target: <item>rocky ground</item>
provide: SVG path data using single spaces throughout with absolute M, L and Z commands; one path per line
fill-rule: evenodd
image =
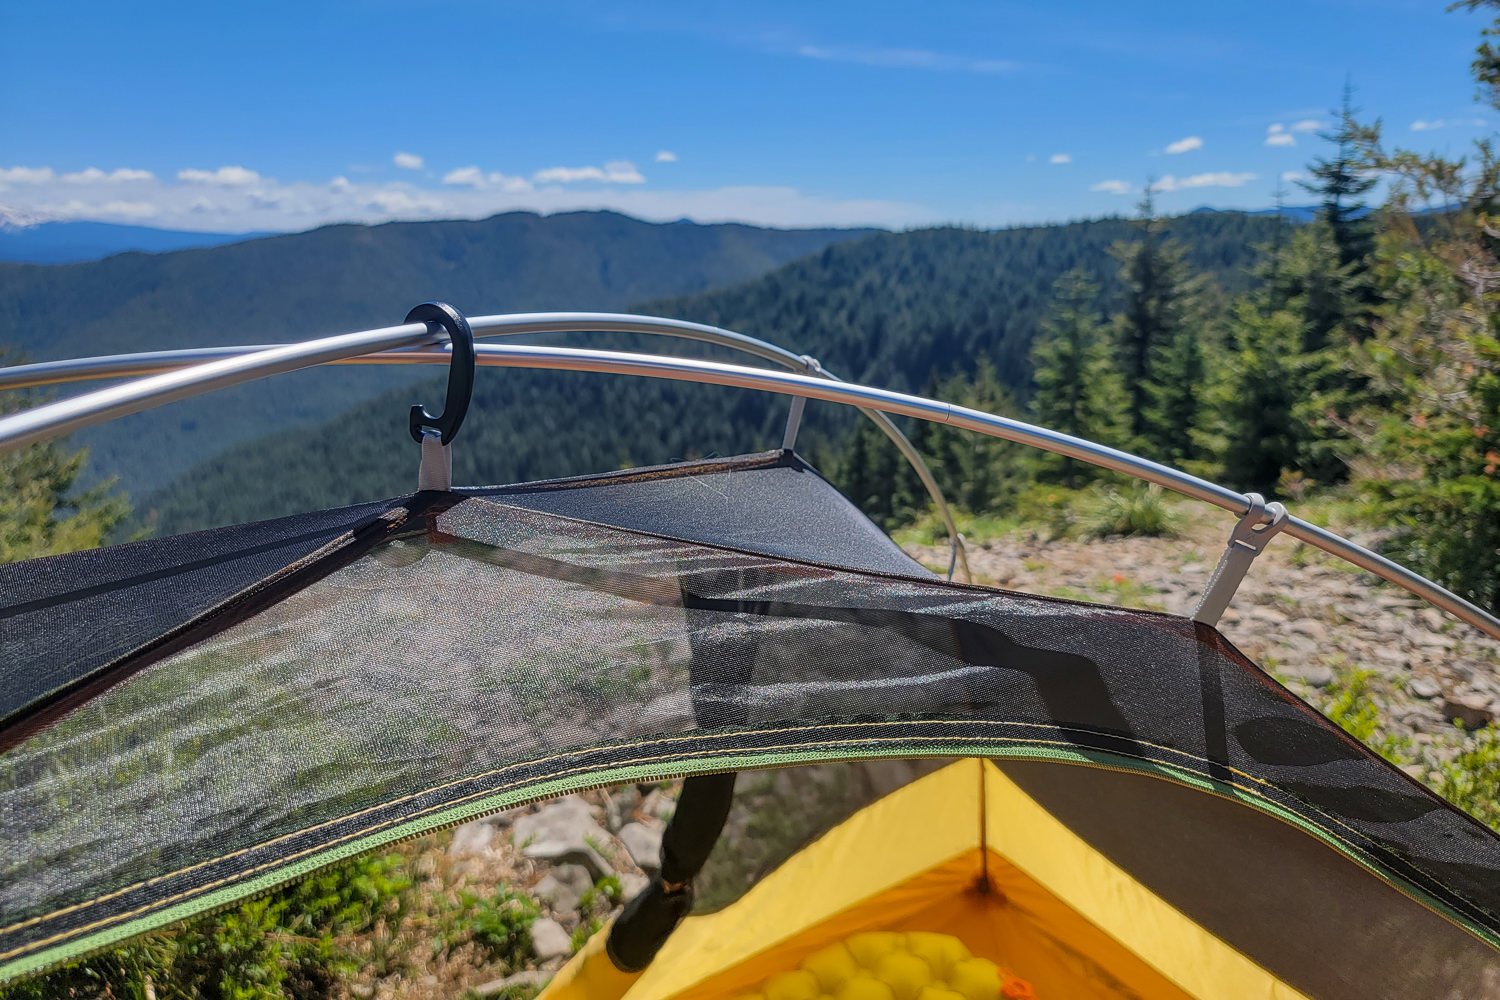
M 619 903 L 643 886 L 657 863 L 662 831 L 674 805 L 674 785 L 590 792 L 499 814 L 410 846 L 430 882 L 423 891 L 434 898 L 518 890 L 540 910 L 524 953 L 505 963 L 469 947 L 445 954 L 407 945 L 403 973 L 386 978 L 372 972 L 351 983 L 347 992 L 359 1000 L 426 1000 L 438 997 L 522 998 L 531 996 Z M 1280 538 L 1260 557 L 1220 627 L 1239 648 L 1315 705 L 1323 706 L 1352 676 L 1368 670 L 1367 695 L 1379 709 L 1384 731 L 1441 755 L 1453 744 L 1453 718 L 1472 728 L 1500 718 L 1500 644 L 1393 588 L 1289 538 Z M 1038 531 L 1020 530 L 971 543 L 968 557 L 977 582 L 1009 589 L 1185 614 L 1190 613 L 1222 550 L 1231 521 L 1210 515 L 1184 524 L 1177 538 L 1050 539 Z M 786 782 L 825 780 L 778 771 L 762 778 L 769 794 L 830 803 L 829 788 L 781 788 Z M 884 773 L 877 765 L 853 779 L 839 778 L 840 792 L 860 784 L 856 798 L 871 798 L 911 777 Z M 947 568 L 944 549 L 912 545 L 913 554 L 934 568 Z M 858 804 L 852 799 L 830 805 L 829 823 Z M 740 831 L 747 856 L 765 831 Z M 1423 764 L 1407 766 L 1420 779 Z
M 1356 671 L 1371 671 L 1370 694 L 1388 730 L 1423 746 L 1451 732 L 1454 718 L 1470 729 L 1500 718 L 1500 644 L 1403 591 L 1285 535 L 1272 541 L 1253 567 L 1219 627 L 1245 653 L 1315 705 L 1323 705 L 1327 688 Z M 1184 523 L 1177 538 L 1049 539 L 1039 532 L 1023 530 L 969 544 L 969 561 L 976 582 L 1010 589 L 1190 615 L 1221 554 L 1233 520 L 1212 513 Z M 931 567 L 947 569 L 947 550 L 913 546 L 914 554 Z

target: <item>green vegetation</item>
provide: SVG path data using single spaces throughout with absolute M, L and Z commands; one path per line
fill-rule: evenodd
M 1492 725 L 1468 731 L 1456 722 L 1451 731 L 1432 743 L 1418 745 L 1407 736 L 1394 734 L 1386 726 L 1375 700 L 1377 677 L 1370 671 L 1358 670 L 1345 673 L 1324 691 L 1324 702 L 1318 707 L 1326 716 L 1394 764 L 1412 772 L 1446 800 L 1500 832 L 1500 729 Z
M 110 482 L 87 489 L 78 489 L 78 480 L 88 455 L 82 451 L 70 453 L 57 444 L 47 444 L 0 455 L 0 494 L 7 498 L 0 506 L 0 563 L 97 547 L 129 513 L 124 499 L 113 495 Z M 0 415 L 24 409 L 41 401 L 32 393 L 0 393 Z M 17 362 L 0 350 L 0 365 Z
M 445 931 L 444 949 L 450 951 L 464 943 L 473 942 L 492 960 L 514 967 L 521 967 L 531 947 L 530 927 L 540 915 L 537 903 L 528 896 L 501 886 L 488 896 L 480 896 L 467 891 L 460 891 L 448 925 Z
M 977 382 L 987 359 L 995 387 L 953 394 L 978 400 L 1005 391 L 1015 412 L 1031 393 L 1028 354 L 1050 308 L 1055 281 L 1076 268 L 1099 276 L 1101 312 L 1111 312 L 1122 291 L 1110 249 L 1136 232 L 1139 224 L 1123 218 L 1085 223 L 984 232 L 952 228 L 879 235 L 838 243 L 747 284 L 689 298 L 650 301 L 634 306 L 638 311 L 722 325 L 812 354 L 842 377 L 913 391 Z M 480 373 L 471 409 L 454 456 L 456 482 L 501 483 L 775 447 L 780 441 L 787 402 L 768 394 L 613 376 L 489 369 Z M 135 504 L 144 521 L 165 533 L 401 494 L 413 487 L 417 454 L 406 433 L 406 413 L 413 400 L 440 401 L 444 377 L 430 373 L 421 384 L 382 395 L 310 430 L 283 431 L 231 448 Z M 1201 213 L 1161 222 L 1161 229 L 1182 245 L 1189 267 L 1209 275 L 1228 292 L 1248 289 L 1257 248 L 1277 231 L 1277 220 L 1234 213 Z M 861 420 L 847 408 L 812 403 L 802 436 L 805 452 L 825 469 L 860 444 L 851 437 Z M 845 460 L 844 470 L 867 469 L 873 498 L 889 506 L 897 519 L 909 516 L 917 494 L 904 501 L 888 483 L 903 463 L 878 433 L 868 438 L 868 461 Z M 587 339 L 588 345 L 704 355 L 744 363 L 746 358 L 686 343 L 605 335 Z M 214 401 L 252 427 L 267 427 L 231 393 Z M 972 453 L 994 453 L 994 446 L 953 430 L 938 432 Z M 453 293 L 460 304 L 497 301 L 493 293 Z M 328 376 L 364 383 L 374 372 L 347 369 Z M 976 484 L 971 507 L 991 502 L 987 490 Z
M 632 303 L 698 292 L 749 280 L 838 241 L 857 239 L 871 230 L 778 230 L 739 225 L 654 224 L 608 212 L 578 212 L 544 216 L 514 211 L 483 220 L 334 226 L 214 248 L 158 255 L 126 254 L 95 262 L 48 266 L 0 263 L 0 344 L 11 345 L 37 360 L 197 346 L 273 343 L 396 324 L 419 301 L 444 298 L 475 314 L 545 310 L 619 310 Z M 114 476 L 136 498 L 237 442 L 296 426 L 317 425 L 368 399 L 404 386 L 393 404 L 403 417 L 414 398 L 412 386 L 432 377 L 432 369 L 360 368 L 299 373 L 168 407 L 81 434 L 92 451 L 91 476 Z M 364 498 L 391 494 L 397 487 L 388 481 Z M 400 439 L 387 437 L 379 443 L 400 453 Z M 441 392 L 423 388 L 419 399 L 441 399 Z

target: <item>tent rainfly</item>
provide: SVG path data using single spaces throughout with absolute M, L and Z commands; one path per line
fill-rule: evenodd
M 390 500 L 0 566 L 0 981 L 15 979 L 231 903 L 339 860 L 520 804 L 588 788 L 682 777 L 685 789 L 663 840 L 660 874 L 552 980 L 546 1000 L 1090 998 L 1500 996 L 1500 838 L 1373 754 L 1258 668 L 1206 621 L 957 584 L 928 574 L 790 449 L 777 451 L 506 487 L 456 490 L 426 466 L 422 491 Z M 693 882 L 714 867 L 713 845 L 732 811 L 779 810 L 806 844 L 718 909 L 693 908 Z M 804 765 L 855 769 L 891 759 L 918 761 L 892 791 L 859 801 L 830 825 L 797 816 L 798 802 L 748 794 L 735 774 Z

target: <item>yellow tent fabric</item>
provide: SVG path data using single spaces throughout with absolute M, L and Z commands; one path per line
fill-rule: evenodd
M 1137 997 L 1148 1000 L 1231 996 L 1248 1000 L 1289 1000 L 1301 994 L 1166 903 L 1067 829 L 988 761 L 966 760 L 923 777 L 864 809 L 794 856 L 735 903 L 719 912 L 684 920 L 648 969 L 635 976 L 617 971 L 597 941 L 565 967 L 542 994 L 543 1000 L 703 1000 L 751 992 L 770 975 L 792 968 L 804 957 L 851 934 L 867 930 L 930 931 L 958 936 L 973 953 L 1002 965 L 1032 983 L 1040 999 Z

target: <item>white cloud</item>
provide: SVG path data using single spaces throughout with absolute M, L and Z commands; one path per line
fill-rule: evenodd
M 424 159 L 419 155 L 402 151 L 394 154 L 393 158 L 393 162 L 396 167 L 406 170 L 421 170 L 424 166 Z
M 443 176 L 442 183 L 447 185 L 468 187 L 476 190 L 493 189 L 509 192 L 519 192 L 532 190 L 532 185 L 523 178 L 508 175 L 498 172 L 485 172 L 475 165 L 453 170 Z
M 1152 182 L 1151 191 L 1168 193 L 1181 190 L 1211 187 L 1239 187 L 1250 181 L 1257 179 L 1258 175 L 1250 172 L 1233 172 L 1222 171 L 1202 173 L 1179 178 L 1169 174 Z
M 1289 132 L 1283 123 L 1272 123 L 1268 128 L 1264 142 L 1266 146 L 1277 147 L 1289 147 L 1297 145 L 1295 136 Z
M 835 45 L 827 46 L 806 44 L 797 46 L 792 51 L 800 57 L 822 61 L 841 62 L 884 68 L 974 73 L 982 75 L 994 75 L 1010 73 L 1018 69 L 1018 64 L 1010 60 L 975 58 L 921 49 Z
M 1292 170 L 1283 172 L 1280 176 L 1281 183 L 1296 183 L 1304 179 L 1306 175 L 1301 171 Z
M 579 167 L 554 167 L 536 171 L 531 179 L 538 184 L 565 184 L 586 181 L 593 181 L 612 184 L 641 184 L 645 182 L 645 178 L 637 169 L 634 164 L 628 161 L 611 161 L 600 167 L 591 166 Z
M 397 219 L 479 219 L 504 211 L 554 212 L 605 209 L 663 222 L 687 217 L 700 222 L 736 222 L 780 226 L 911 226 L 944 221 L 939 213 L 909 202 L 813 195 L 790 187 L 744 186 L 702 190 L 658 190 L 623 181 L 574 187 L 558 183 L 536 188 L 527 179 L 473 167 L 450 171 L 446 184 L 359 180 L 358 173 L 325 180 L 282 182 L 239 167 L 224 171 L 185 171 L 182 180 L 171 175 L 138 180 L 65 181 L 53 168 L 0 168 L 0 181 L 7 180 L 0 217 L 21 224 L 50 220 L 150 221 L 152 225 L 201 231 L 300 230 L 335 222 L 377 223 Z M 610 164 L 593 169 L 617 179 L 640 173 L 628 165 Z M 232 183 L 243 178 L 240 170 L 257 178 L 249 183 Z
M 242 166 L 224 166 L 214 171 L 195 169 L 185 169 L 178 172 L 177 178 L 186 183 L 211 185 L 229 187 L 245 187 L 259 183 L 262 179 L 261 174 Z
M 55 175 L 53 170 L 49 167 L 32 168 L 32 167 L 17 166 L 8 168 L 0 168 L 0 183 L 39 184 L 51 181 Z
M 1203 145 L 1202 139 L 1197 136 L 1189 136 L 1165 145 L 1164 152 L 1170 155 L 1181 154 L 1201 149 Z
M 1316 119 L 1302 119 L 1292 124 L 1289 128 L 1290 132 L 1305 133 L 1315 132 L 1322 127 L 1322 122 Z
M 660 150 L 655 155 L 654 160 L 658 163 L 674 163 L 678 161 L 678 157 L 675 152 L 668 150 Z
M 122 168 L 110 172 L 106 172 L 96 167 L 90 167 L 80 171 L 62 174 L 59 178 L 64 182 L 76 184 L 89 184 L 111 182 L 125 182 L 150 180 L 155 177 L 150 171 Z
M 1071 155 L 1066 153 L 1054 153 L 1049 158 L 1048 163 L 1055 165 L 1062 165 L 1071 163 L 1072 159 Z
M 1120 195 L 1130 194 L 1132 187 L 1127 181 L 1113 179 L 1099 182 L 1088 188 L 1092 192 L 1099 192 Z
M 1433 130 L 1451 127 L 1482 127 L 1486 125 L 1486 119 L 1478 117 L 1470 118 L 1419 120 L 1413 122 L 1410 127 L 1412 131 L 1422 131 Z

